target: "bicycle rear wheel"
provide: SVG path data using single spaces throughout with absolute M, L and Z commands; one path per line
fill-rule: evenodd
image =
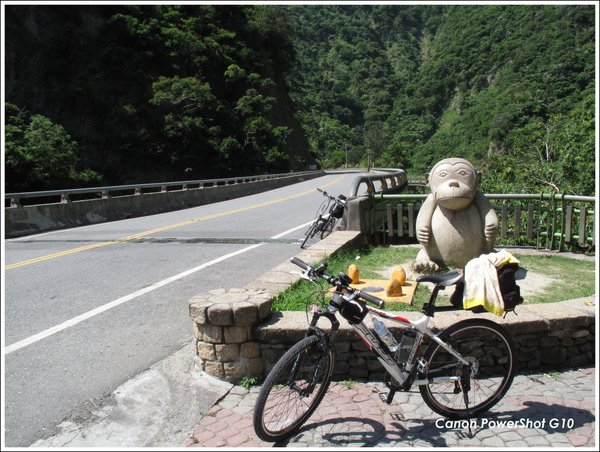
M 261 440 L 273 442 L 284 440 L 296 432 L 310 416 L 321 402 L 329 386 L 335 362 L 334 349 L 323 350 L 320 339 L 316 336 L 309 336 L 300 341 L 284 354 L 270 372 L 260 390 L 255 406 L 253 419 L 255 432 Z
M 432 410 L 441 415 L 453 419 L 460 419 L 472 416 L 476 417 L 488 410 L 502 398 L 513 381 L 516 363 L 514 342 L 504 328 L 492 321 L 485 319 L 469 319 L 457 323 L 444 331 L 440 337 L 471 363 L 470 378 L 470 389 L 468 393 L 468 410 L 465 404 L 463 392 L 460 381 L 451 381 L 446 377 L 461 377 L 464 365 L 435 342 L 431 343 L 423 357 L 426 362 L 426 371 L 419 376 L 422 378 L 437 379 L 427 385 L 420 385 L 419 389 L 425 402 Z
M 329 217 L 327 221 L 323 226 L 320 237 L 322 239 L 328 236 L 333 230 L 337 221 L 337 219 L 332 217 Z

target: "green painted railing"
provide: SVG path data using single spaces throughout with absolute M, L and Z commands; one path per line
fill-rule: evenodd
M 495 210 L 499 221 L 499 231 L 496 241 L 497 245 L 531 246 L 539 249 L 579 251 L 590 253 L 595 252 L 595 197 L 557 194 L 485 194 Z M 377 243 L 405 243 L 416 242 L 415 223 L 419 209 L 427 195 L 422 194 L 373 195 L 373 207 L 370 217 L 370 229 L 371 239 Z

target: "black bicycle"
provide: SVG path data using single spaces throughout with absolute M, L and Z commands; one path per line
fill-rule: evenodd
M 336 288 L 326 308 L 311 307 L 312 319 L 305 337 L 286 352 L 270 371 L 259 392 L 254 410 L 254 430 L 261 440 L 273 442 L 282 441 L 297 432 L 319 405 L 329 387 L 335 364 L 335 352 L 333 340 L 340 325 L 335 314 L 340 313 L 375 354 L 387 372 L 386 383 L 389 389 L 385 403 L 391 404 L 396 391 L 408 391 L 416 384 L 425 403 L 435 412 L 451 419 L 467 419 L 481 415 L 500 401 L 513 381 L 516 363 L 514 342 L 506 330 L 498 324 L 488 319 L 474 318 L 460 321 L 440 333 L 431 329 L 427 325 L 436 311 L 457 309 L 453 307 L 434 307 L 439 290 L 463 281 L 463 273 L 453 272 L 442 275 L 424 275 L 417 278 L 417 282 L 432 282 L 434 286 L 429 302 L 423 306 L 423 317 L 415 321 L 368 306 L 366 301 L 382 307 L 383 300 L 351 287 L 351 279 L 342 272 L 335 276 L 325 274 L 326 263 L 315 269 L 294 256 L 291 261 L 303 269 L 302 277 L 312 282 L 322 279 Z M 406 328 L 399 344 L 378 317 L 403 324 Z M 331 325 L 328 331 L 316 325 L 320 319 L 327 319 Z M 370 313 L 373 321 L 373 331 L 363 322 Z
M 341 194 L 336 198 L 332 196 L 325 191 L 317 188 L 327 199 L 322 203 L 318 210 L 314 220 L 308 229 L 305 233 L 305 237 L 300 248 L 304 248 L 307 242 L 316 235 L 320 233 L 320 238 L 323 239 L 333 231 L 336 224 L 343 215 L 347 198 Z

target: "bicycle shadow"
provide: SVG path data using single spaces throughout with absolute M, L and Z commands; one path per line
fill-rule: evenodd
M 298 443 L 306 443 L 311 446 L 329 446 L 364 447 L 377 444 L 388 434 L 384 425 L 380 422 L 373 419 L 358 417 L 347 417 L 340 416 L 305 424 L 298 433 L 293 436 L 286 441 L 274 444 L 275 447 L 284 447 Z M 361 424 L 358 428 L 356 424 Z
M 275 448 L 291 446 L 297 443 L 313 446 L 351 447 L 414 446 L 451 447 L 465 445 L 472 445 L 472 438 L 482 440 L 503 432 L 512 431 L 522 432 L 523 436 L 562 434 L 573 433 L 576 429 L 588 426 L 596 420 L 593 411 L 581 408 L 532 401 L 522 403 L 527 407 L 517 411 L 491 411 L 478 418 L 471 420 L 471 437 L 466 423 L 458 424 L 446 423 L 446 418 L 427 419 L 404 416 L 401 411 L 387 414 L 388 419 L 385 423 L 366 417 L 349 417 L 339 416 L 307 424 L 295 435 L 286 441 L 274 444 Z

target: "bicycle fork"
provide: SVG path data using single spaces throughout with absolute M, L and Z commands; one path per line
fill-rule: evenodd
M 287 381 L 286 385 L 296 392 L 302 397 L 308 397 L 313 391 L 323 371 L 323 360 L 329 353 L 333 339 L 339 327 L 339 322 L 333 314 L 328 312 L 315 309 L 313 315 L 310 326 L 307 332 L 306 337 L 313 335 L 318 337 L 319 341 L 318 345 L 321 349 L 322 353 L 312 371 L 307 385 L 304 389 L 298 387 L 295 383 L 298 373 L 304 362 L 304 357 L 307 353 L 307 351 L 297 357 L 295 361 Z M 331 322 L 332 326 L 329 335 L 316 326 L 320 317 L 325 317 Z

